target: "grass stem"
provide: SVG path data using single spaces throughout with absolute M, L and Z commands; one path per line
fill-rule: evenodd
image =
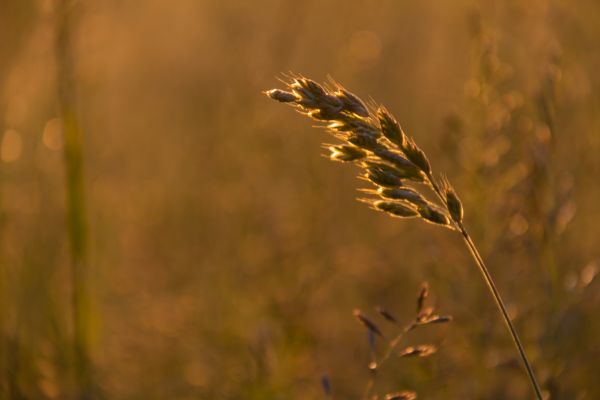
M 533 369 L 527 357 L 523 346 L 516 330 L 509 317 L 506 307 L 486 265 L 471 237 L 468 233 L 462 222 L 454 222 L 455 226 L 461 235 L 481 273 L 492 296 L 500 312 L 525 367 L 527 371 L 528 377 L 534 390 L 538 400 L 542 400 L 543 398 L 540 387 L 535 376 Z M 434 192 L 439 197 L 443 204 L 447 202 L 439 186 L 433 178 L 432 174 L 428 174 L 427 180 Z
M 73 359 L 77 398 L 89 398 L 91 394 L 91 370 L 88 352 L 89 330 L 89 295 L 87 285 L 87 249 L 82 146 L 82 130 L 77 114 L 72 48 L 72 23 L 73 3 L 68 0 L 64 0 L 59 3 L 57 11 L 56 53 L 57 63 L 57 79 L 60 114 L 63 123 L 64 145 L 64 157 L 66 177 L 67 224 L 70 245 L 72 297 L 71 302 L 71 310 L 74 329 L 73 336 Z
M 500 294 L 483 260 L 472 239 L 461 222 L 458 227 L 463 238 L 484 279 L 492 296 L 495 301 L 517 349 L 527 371 L 529 379 L 533 387 L 538 400 L 542 400 L 543 398 L 541 390 L 536 378 L 532 367 L 527 357 L 523 346 L 516 330 L 512 323 Z

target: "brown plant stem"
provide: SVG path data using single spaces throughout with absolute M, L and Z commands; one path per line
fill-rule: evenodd
M 511 321 L 501 296 L 486 266 L 473 241 L 462 223 L 458 223 L 458 227 L 463 238 L 485 281 L 491 294 L 495 301 L 513 340 L 526 369 L 531 383 L 533 387 L 538 400 L 542 400 L 543 398 L 541 390 L 534 373 L 532 366 L 531 366 L 517 332 Z
M 518 334 L 509 316 L 505 305 L 492 277 L 471 237 L 468 233 L 462 222 L 454 222 L 456 230 L 460 233 L 472 256 L 502 316 L 508 330 L 526 369 L 528 377 L 536 395 L 537 400 L 543 400 L 542 392 L 536 378 L 532 367 L 526 355 L 525 351 Z M 427 180 L 434 192 L 439 197 L 443 204 L 445 204 L 445 198 L 441 190 L 431 174 L 428 174 Z

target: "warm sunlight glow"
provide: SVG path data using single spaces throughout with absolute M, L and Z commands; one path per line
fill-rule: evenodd
M 42 136 L 42 140 L 44 144 L 48 149 L 53 150 L 61 150 L 63 143 L 61 119 L 56 118 L 48 121 L 45 126 L 43 132 Z
M 21 155 L 22 149 L 22 141 L 20 133 L 13 129 L 9 129 L 3 134 L 0 150 L 0 159 L 4 162 L 9 163 L 18 160 Z

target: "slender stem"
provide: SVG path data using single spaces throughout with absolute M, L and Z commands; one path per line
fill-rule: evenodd
M 382 358 L 378 362 L 375 357 L 373 360 L 376 364 L 376 370 L 378 370 L 389 358 L 394 350 L 400 342 L 404 336 L 406 334 L 415 326 L 413 322 L 403 328 L 399 334 L 391 341 L 389 342 L 388 347 Z M 363 399 L 369 400 L 371 391 L 374 385 L 374 375 L 375 371 L 373 371 L 373 374 L 369 380 L 366 387 L 363 395 Z
M 378 363 L 378 367 L 380 366 L 388 360 L 392 353 L 399 343 L 406 333 L 407 334 L 414 326 L 413 322 L 411 324 L 403 328 L 401 332 L 390 342 L 385 354 L 382 358 Z
M 71 299 L 71 310 L 74 328 L 73 338 L 74 370 L 77 387 L 77 398 L 85 399 L 91 397 L 91 366 L 89 356 L 89 343 L 90 333 L 89 320 L 90 314 L 87 275 L 87 236 L 84 188 L 82 144 L 83 133 L 77 113 L 73 59 L 72 37 L 74 4 L 71 0 L 63 0 L 58 3 L 56 22 L 56 47 L 58 95 L 60 115 L 63 123 L 64 141 L 64 157 L 66 177 L 67 221 L 68 234 L 70 245 L 72 298 Z
M 543 399 L 542 393 L 524 349 L 516 330 L 511 321 L 503 301 L 497 288 L 486 266 L 473 241 L 464 227 L 460 222 L 458 227 L 463 238 L 468 247 L 470 252 L 474 259 L 500 311 L 526 369 L 537 398 L 539 400 Z
M 461 222 L 454 222 L 455 227 L 461 234 L 485 281 L 491 294 L 495 301 L 512 338 L 527 371 L 528 376 L 538 400 L 543 400 L 541 390 L 536 378 L 532 367 L 527 357 L 517 332 L 511 321 L 503 301 L 487 267 L 475 245 L 472 239 Z M 446 204 L 443 193 L 431 174 L 427 177 L 430 185 L 434 192 L 440 199 L 442 204 Z

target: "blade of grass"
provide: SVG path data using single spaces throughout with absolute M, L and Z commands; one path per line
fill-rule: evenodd
M 88 351 L 90 334 L 88 321 L 89 315 L 89 298 L 87 276 L 87 247 L 83 168 L 82 139 L 83 134 L 77 112 L 72 47 L 72 30 L 74 6 L 72 1 L 62 0 L 57 7 L 56 38 L 57 79 L 60 114 L 63 124 L 64 146 L 64 158 L 66 178 L 67 225 L 70 248 L 70 275 L 72 291 L 71 308 L 73 327 L 73 364 L 78 398 L 89 398 L 91 394 L 91 371 Z

